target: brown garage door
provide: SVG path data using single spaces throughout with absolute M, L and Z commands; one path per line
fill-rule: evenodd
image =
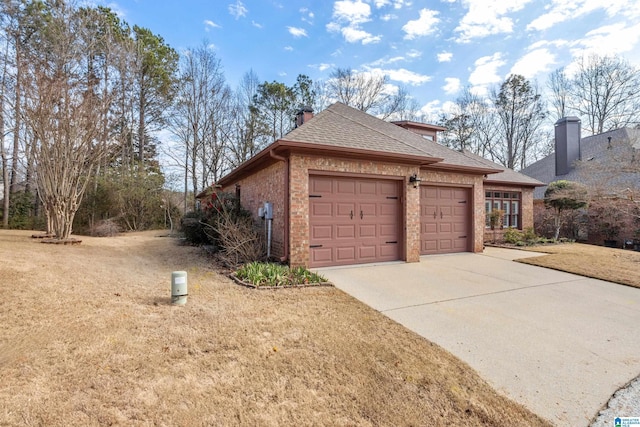
M 466 188 L 427 186 L 420 186 L 421 206 L 421 255 L 468 251 L 471 236 L 470 219 L 470 191 Z
M 309 184 L 310 240 L 310 265 L 316 267 L 353 264 L 397 260 L 401 258 L 401 182 L 392 180 L 368 179 L 311 175 Z

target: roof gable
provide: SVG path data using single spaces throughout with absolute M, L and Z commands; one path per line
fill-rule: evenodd
M 355 158 L 364 158 L 433 167 L 440 169 L 480 174 L 491 174 L 501 172 L 501 168 L 487 164 L 424 138 L 416 133 L 353 108 L 341 103 L 335 103 L 267 147 L 217 182 L 224 186 L 276 160 L 281 155 L 293 151 L 317 153 L 328 156 L 343 156 Z

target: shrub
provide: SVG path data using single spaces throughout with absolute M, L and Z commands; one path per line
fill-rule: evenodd
M 311 272 L 303 267 L 290 268 L 284 265 L 271 263 L 253 262 L 244 265 L 236 271 L 236 276 L 240 279 L 251 283 L 256 286 L 267 286 L 278 287 L 311 284 L 319 284 L 327 281 L 324 277 L 316 273 Z
M 91 233 L 92 236 L 101 237 L 111 237 L 117 235 L 120 231 L 118 224 L 114 221 L 110 219 L 105 220 L 101 220 L 92 228 Z
M 510 228 L 506 230 L 505 231 L 503 237 L 505 242 L 507 243 L 514 244 L 524 241 L 524 233 L 523 233 L 518 230 L 514 228 Z
M 193 245 L 210 244 L 211 240 L 204 230 L 206 225 L 204 212 L 199 211 L 186 213 L 181 220 L 181 229 L 183 232 L 187 241 Z
M 223 208 L 215 217 L 210 219 L 208 223 L 205 223 L 205 233 L 209 238 L 220 250 L 219 257 L 227 266 L 234 267 L 241 264 L 265 259 L 266 253 L 266 246 L 264 240 L 263 234 L 256 226 L 251 216 L 243 212 L 229 211 Z

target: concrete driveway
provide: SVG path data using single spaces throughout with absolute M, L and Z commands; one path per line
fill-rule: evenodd
M 515 258 L 541 255 L 536 253 L 488 247 L 483 254 L 468 253 L 423 257 L 420 263 L 390 263 L 374 265 L 327 268 L 318 270 L 339 288 L 433 342 L 438 344 L 469 364 L 496 389 L 557 425 L 568 426 L 586 426 L 618 389 L 640 374 L 640 289 L 633 288 L 543 268 L 512 262 Z M 617 414 L 617 416 L 636 416 L 640 414 Z

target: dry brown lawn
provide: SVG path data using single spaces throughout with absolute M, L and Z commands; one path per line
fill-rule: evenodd
M 640 288 L 640 252 L 576 243 L 556 245 L 531 247 L 525 249 L 539 252 L 548 253 L 549 255 L 517 260 L 520 262 L 554 269 Z
M 176 240 L 148 232 L 103 239 L 82 237 L 82 245 L 66 246 L 44 245 L 30 238 L 30 232 L 0 231 L 0 425 L 55 426 L 129 425 L 138 426 L 258 425 L 262 426 L 307 425 L 539 426 L 549 424 L 496 392 L 469 367 L 450 354 L 334 288 L 310 288 L 261 291 L 244 288 L 217 273 L 200 249 L 178 245 Z M 189 286 L 188 304 L 183 307 L 170 306 L 170 277 L 173 270 L 187 270 Z

